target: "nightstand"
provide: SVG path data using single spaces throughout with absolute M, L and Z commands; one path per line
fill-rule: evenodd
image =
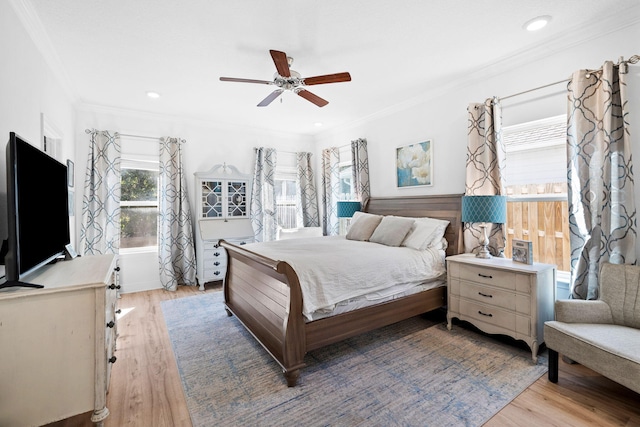
M 469 322 L 484 332 L 491 334 L 502 334 L 525 342 L 531 349 L 533 362 L 537 364 L 537 355 L 539 347 L 543 342 L 543 322 L 554 319 L 556 265 L 537 263 L 531 265 L 514 262 L 510 259 L 504 258 L 481 259 L 472 254 L 463 254 L 447 257 L 448 295 L 447 328 L 451 330 L 453 317 Z

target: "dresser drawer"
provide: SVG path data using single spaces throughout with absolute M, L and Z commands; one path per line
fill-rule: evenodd
M 466 282 L 461 284 L 460 289 L 460 296 L 484 304 L 503 308 L 514 311 L 516 310 L 516 293 L 496 288 Z
M 227 260 L 225 255 L 225 257 L 219 256 L 221 257 L 213 257 L 213 259 L 210 258 L 205 260 L 205 264 L 204 267 L 205 271 L 216 270 L 226 270 Z
M 204 277 L 205 281 L 215 281 L 222 280 L 225 278 L 226 272 L 226 266 L 222 267 L 224 268 L 205 268 L 204 273 Z
M 516 331 L 516 316 L 515 312 L 508 311 L 497 307 L 465 300 L 460 300 L 460 313 L 462 314 L 489 324 L 497 326 L 512 331 Z
M 516 278 L 517 274 L 513 271 L 493 269 L 478 265 L 459 264 L 458 272 L 460 279 L 489 285 L 506 289 L 515 290 L 516 288 Z
M 215 259 L 220 260 L 226 260 L 226 251 L 221 247 L 213 247 L 209 248 L 206 248 L 204 252 L 204 256 L 205 262 Z

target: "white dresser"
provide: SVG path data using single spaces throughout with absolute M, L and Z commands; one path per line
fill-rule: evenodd
M 224 281 L 226 273 L 227 263 L 226 251 L 218 245 L 219 240 L 223 239 L 236 244 L 242 244 L 254 242 L 254 234 L 251 222 L 249 208 L 251 190 L 250 181 L 250 176 L 239 172 L 234 166 L 222 164 L 213 166 L 210 170 L 195 173 L 196 183 L 196 190 L 198 195 L 197 210 L 196 256 L 197 264 L 197 277 L 200 289 L 204 290 L 205 283 L 215 281 Z
M 25 426 L 46 424 L 93 410 L 92 421 L 100 425 L 109 414 L 106 403 L 111 366 L 115 361 L 116 332 L 116 296 L 118 288 L 117 255 L 101 255 L 81 257 L 43 267 L 24 281 L 45 286 L 41 289 L 21 288 L 8 288 L 0 291 L 0 426 Z
M 556 265 L 536 263 L 532 265 L 514 262 L 510 259 L 502 258 L 481 259 L 471 254 L 446 257 L 448 276 L 448 310 L 447 314 L 448 328 L 451 329 L 453 317 L 467 321 L 486 333 L 495 334 L 503 334 L 525 342 L 532 350 L 532 359 L 536 364 L 538 350 L 543 341 L 543 322 L 554 319 Z

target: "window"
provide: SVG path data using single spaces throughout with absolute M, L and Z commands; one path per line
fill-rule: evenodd
M 150 247 L 157 247 L 158 194 L 158 162 L 149 161 L 129 160 L 123 159 L 121 167 L 121 199 L 120 203 L 121 211 L 120 219 L 121 233 L 121 249 L 128 249 Z
M 339 196 L 339 200 L 352 200 L 354 196 L 352 181 L 352 167 L 351 163 L 345 164 L 341 161 L 339 168 L 339 179 L 340 185 Z
M 355 194 L 354 187 L 352 182 L 353 178 L 352 171 L 352 155 L 350 146 L 345 146 L 340 148 L 339 158 L 340 156 L 339 169 L 339 200 L 354 200 Z
M 275 183 L 276 203 L 276 216 L 278 227 L 285 229 L 297 228 L 299 221 L 297 211 L 297 178 L 295 169 L 290 167 L 276 167 Z
M 531 240 L 533 244 L 534 261 L 558 265 L 558 270 L 570 271 L 570 247 L 568 225 L 568 206 L 566 176 L 567 172 L 566 153 L 566 116 L 563 115 L 502 128 L 506 154 L 505 176 L 507 199 L 507 243 L 505 255 L 511 256 L 511 239 Z

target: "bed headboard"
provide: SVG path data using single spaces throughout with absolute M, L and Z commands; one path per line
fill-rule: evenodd
M 453 194 L 449 195 L 419 196 L 393 197 L 370 197 L 365 203 L 362 211 L 380 215 L 389 215 L 413 217 L 428 217 L 448 220 L 450 223 L 445 232 L 445 237 L 448 241 L 447 256 L 463 253 L 464 250 L 461 215 L 462 194 Z

